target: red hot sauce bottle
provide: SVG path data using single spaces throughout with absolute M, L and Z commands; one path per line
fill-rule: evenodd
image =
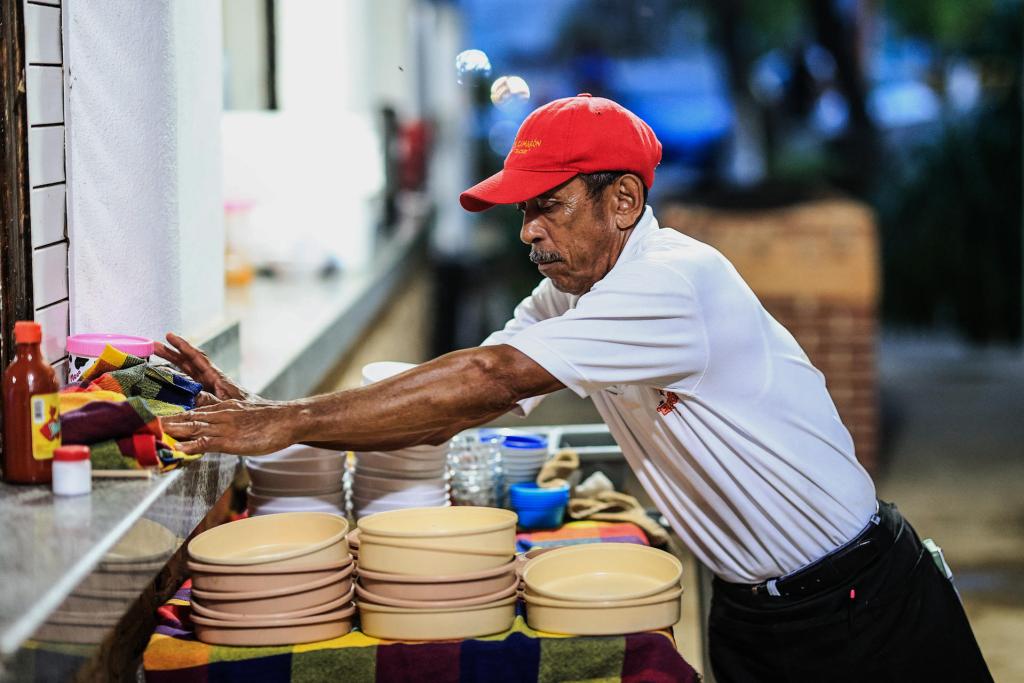
M 40 324 L 29 321 L 20 321 L 15 324 L 15 356 L 3 375 L 3 480 L 9 483 L 28 484 L 50 483 L 53 452 L 61 445 L 58 395 L 59 385 L 54 369 L 45 361 L 40 346 L 42 335 Z

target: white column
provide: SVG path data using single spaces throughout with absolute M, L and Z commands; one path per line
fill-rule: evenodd
M 201 0 L 107 0 L 103 2 L 65 2 L 67 162 L 72 332 L 118 332 L 160 337 L 169 329 L 198 333 L 219 319 L 223 312 L 223 227 L 221 203 L 219 122 L 221 107 L 220 3 Z

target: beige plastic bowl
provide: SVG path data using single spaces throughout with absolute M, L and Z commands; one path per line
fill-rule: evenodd
M 448 547 L 462 547 L 466 549 L 514 553 L 517 516 L 514 512 L 497 508 L 466 506 L 456 506 L 445 508 L 415 508 L 378 514 L 361 520 L 358 525 L 361 530 L 361 536 L 364 544 L 368 536 L 407 541 L 426 547 L 434 543 Z
M 178 546 L 179 540 L 174 533 L 162 525 L 146 518 L 139 518 L 111 550 L 100 561 L 109 564 L 154 562 L 167 559 L 174 553 Z
M 421 459 L 399 456 L 381 452 L 361 452 L 356 454 L 356 464 L 357 470 L 364 467 L 376 470 L 396 472 L 434 472 L 445 468 L 446 460 L 444 455 L 429 459 Z
M 59 609 L 64 611 L 81 613 L 114 612 L 121 610 L 133 603 L 139 598 L 140 591 L 128 590 L 90 590 L 79 587 L 64 600 Z
M 254 488 L 258 491 L 316 491 L 329 489 L 340 490 L 343 485 L 344 470 L 340 469 L 323 472 L 294 472 L 267 468 L 246 461 L 246 468 Z
M 440 609 L 466 607 L 471 607 L 495 602 L 515 595 L 518 588 L 516 584 L 506 585 L 503 589 L 479 596 L 457 599 L 414 600 L 403 599 L 378 595 L 358 585 L 356 587 L 356 593 L 360 604 L 367 603 L 412 609 Z
M 360 535 L 359 561 L 360 569 L 416 576 L 439 576 L 463 574 L 491 569 L 507 564 L 513 557 L 512 551 L 471 550 L 463 547 L 451 547 L 435 541 L 429 545 L 416 545 L 410 540 L 382 539 L 364 532 Z M 442 541 L 456 540 L 447 538 Z
M 346 568 L 332 576 L 303 584 L 268 590 L 240 592 L 228 591 L 206 591 L 193 589 L 191 594 L 194 601 L 211 610 L 241 615 L 261 615 L 299 611 L 336 600 L 350 592 L 353 584 L 352 575 L 355 564 L 349 564 Z
M 516 596 L 512 596 L 496 602 L 472 607 L 424 610 L 394 607 L 364 603 L 359 604 L 360 618 L 363 632 L 370 636 L 390 640 L 441 640 L 470 638 L 496 634 L 510 629 L 514 621 Z
M 589 601 L 629 600 L 654 595 L 678 586 L 682 570 L 681 562 L 671 554 L 651 547 L 627 543 L 597 543 L 591 544 L 561 547 L 537 556 L 526 564 L 522 572 L 523 580 L 527 588 L 535 594 L 558 600 Z
M 288 612 L 265 614 L 235 613 L 215 610 L 202 605 L 198 600 L 193 600 L 190 606 L 193 613 L 207 618 L 228 621 L 234 621 L 247 619 L 276 620 L 287 620 L 313 616 L 340 609 L 353 601 L 355 594 L 355 586 L 352 586 L 348 592 L 339 598 L 326 603 L 319 604 L 300 610 Z
M 141 563 L 112 563 L 108 564 L 103 562 L 80 583 L 75 590 L 134 590 L 139 592 L 153 580 L 157 573 L 161 571 L 167 563 L 167 558 L 156 561 Z
M 497 592 L 517 583 L 514 562 L 508 562 L 495 568 L 462 574 L 442 576 L 414 576 L 374 571 L 360 566 L 358 583 L 372 593 L 381 597 L 409 600 L 458 600 L 472 598 Z
M 224 621 L 193 615 L 192 619 L 197 637 L 201 642 L 218 645 L 245 646 L 269 646 L 298 644 L 333 639 L 351 632 L 356 606 L 350 605 L 336 611 L 313 616 L 286 620 L 252 619 Z
M 353 560 L 351 556 L 341 561 L 322 564 L 280 568 L 258 565 L 238 566 L 205 564 L 189 561 L 187 565 L 192 577 L 192 588 L 207 591 L 243 592 L 269 590 L 307 584 L 335 575 L 352 564 Z
M 527 622 L 531 628 L 540 631 L 572 635 L 619 635 L 668 628 L 679 621 L 682 589 L 676 588 L 671 590 L 641 599 L 603 602 L 580 602 L 553 600 L 527 592 L 524 597 L 527 608 Z
M 345 537 L 348 530 L 348 522 L 340 516 L 321 512 L 293 512 L 247 518 L 215 527 L 194 538 L 187 547 L 191 560 L 201 563 L 225 565 L 264 565 L 278 567 L 308 566 L 342 561 L 350 555 Z

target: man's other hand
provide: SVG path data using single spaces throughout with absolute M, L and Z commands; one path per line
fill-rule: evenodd
M 211 405 L 220 401 L 234 399 L 258 402 L 263 399 L 242 388 L 218 368 L 209 358 L 206 353 L 199 349 L 177 334 L 167 333 L 167 345 L 156 340 L 154 351 L 156 355 L 170 362 L 203 386 L 206 395 L 201 394 L 197 402 L 199 406 Z

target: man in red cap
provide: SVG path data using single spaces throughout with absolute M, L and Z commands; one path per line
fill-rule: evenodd
M 542 105 L 523 122 L 502 171 L 461 194 L 461 204 L 471 212 L 511 203 L 523 213 L 522 238 L 544 278 L 506 325 L 477 348 L 454 352 L 367 387 L 290 402 L 270 402 L 246 394 L 184 340 L 172 334 L 157 352 L 200 380 L 221 402 L 162 421 L 186 452 L 267 453 L 301 441 L 357 451 L 394 449 L 441 441 L 510 411 L 527 412 L 547 393 L 566 387 L 593 400 L 642 485 L 684 543 L 716 575 L 709 631 L 712 665 L 719 681 L 991 680 L 943 562 L 934 561 L 894 506 L 876 501 L 874 484 L 858 462 L 822 377 L 793 338 L 763 307 L 727 260 L 710 246 L 659 226 L 646 200 L 662 150 L 648 124 L 614 102 L 584 94 Z

